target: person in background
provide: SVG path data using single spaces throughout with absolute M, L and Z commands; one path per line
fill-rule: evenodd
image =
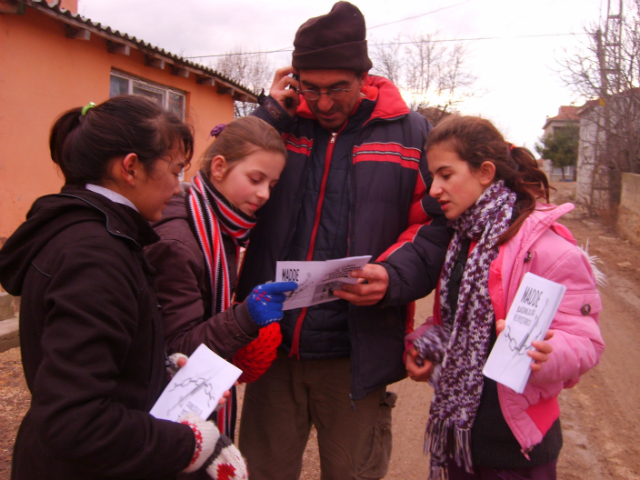
M 509 144 L 489 121 L 475 117 L 451 116 L 434 128 L 425 147 L 433 181 L 429 194 L 437 199 L 455 232 L 449 248 L 439 284 L 433 318 L 408 337 L 410 347 L 406 360 L 409 376 L 418 381 L 430 381 L 435 390 L 426 431 L 425 449 L 431 456 L 430 480 L 515 480 L 520 479 L 555 480 L 557 460 L 562 444 L 557 396 L 562 389 L 574 386 L 581 376 L 597 364 L 605 348 L 598 326 L 601 301 L 596 288 L 596 277 L 585 252 L 579 249 L 567 228 L 555 222 L 574 205 L 550 206 L 548 180 L 528 150 Z M 526 271 L 566 286 L 567 290 L 544 341 L 533 341 L 529 352 L 532 372 L 522 395 L 482 375 L 483 366 L 504 325 L 504 320 Z
M 276 261 L 318 261 L 371 254 L 373 262 L 352 275 L 361 282 L 335 291 L 340 300 L 286 312 L 280 324 L 283 338 L 276 360 L 261 378 L 247 385 L 242 412 L 239 443 L 254 479 L 299 479 L 303 454 L 312 424 L 317 429 L 322 479 L 382 478 L 386 473 L 391 450 L 391 411 L 396 395 L 386 391 L 386 386 L 407 376 L 402 359 L 406 330 L 413 327 L 413 302 L 435 288 L 450 235 L 437 201 L 425 195 L 431 183 L 422 146 L 430 127 L 424 117 L 409 110 L 395 85 L 385 78 L 367 75 L 372 63 L 368 56 L 364 16 L 349 2 L 337 2 L 328 14 L 310 19 L 299 28 L 294 39 L 293 65 L 277 71 L 268 97 L 263 97 L 255 114 L 282 133 L 288 149 L 287 163 L 270 199 L 260 212 L 260 222 L 252 231 L 237 291 L 238 299 L 244 299 L 256 285 L 274 278 Z
M 172 479 L 182 472 L 205 472 L 213 479 L 246 479 L 246 465 L 236 448 L 218 430 L 214 424 L 190 415 L 177 422 L 156 419 L 148 413 L 167 383 L 167 372 L 162 323 L 152 281 L 153 272 L 144 255 L 143 248 L 159 239 L 147 222 L 160 220 L 163 209 L 179 189 L 178 175 L 191 159 L 194 143 L 189 126 L 145 97 L 121 95 L 96 106 L 92 104 L 67 111 L 54 123 L 50 137 L 51 156 L 66 178 L 61 192 L 36 199 L 24 222 L 0 249 L 0 282 L 9 293 L 22 296 L 20 316 L 20 338 L 23 367 L 32 402 L 18 432 L 14 450 L 11 478 L 16 480 L 61 479 Z
M 256 213 L 268 200 L 272 189 L 277 183 L 285 163 L 286 150 L 281 137 L 273 127 L 256 117 L 245 117 L 215 128 L 212 133 L 216 138 L 203 155 L 201 168 L 184 191 L 172 198 L 160 221 L 152 225 L 161 240 L 146 247 L 147 257 L 156 271 L 156 287 L 163 318 L 166 348 L 170 354 L 179 353 L 191 354 L 202 342 L 223 358 L 230 360 L 237 351 L 257 338 L 259 330 L 266 327 L 279 335 L 279 327 L 273 323 L 282 318 L 282 304 L 285 292 L 296 288 L 296 282 L 269 283 L 258 287 L 242 303 L 232 304 L 232 296 L 237 280 L 239 249 L 247 245 L 250 232 L 257 220 Z M 235 427 L 235 388 L 227 405 L 216 413 L 220 431 L 233 439 Z

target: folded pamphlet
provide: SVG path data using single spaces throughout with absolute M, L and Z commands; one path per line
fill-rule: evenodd
M 526 352 L 533 348 L 530 343 L 534 340 L 543 340 L 560 304 L 565 291 L 566 287 L 531 273 L 526 273 L 520 285 L 513 303 L 507 315 L 505 328 L 497 339 L 483 369 L 484 375 L 512 389 L 518 393 L 523 393 L 531 372 L 530 365 L 533 360 Z
M 294 281 L 298 283 L 298 288 L 286 294 L 287 298 L 284 303 L 283 310 L 287 310 L 306 307 L 340 299 L 333 294 L 333 290 L 338 289 L 344 284 L 356 284 L 358 279 L 350 277 L 349 273 L 354 270 L 361 270 L 369 261 L 372 256 L 360 256 L 322 261 L 278 261 L 276 265 L 276 281 Z
M 215 409 L 223 393 L 231 388 L 242 373 L 242 371 L 216 354 L 202 343 L 189 358 L 186 365 L 178 371 L 160 396 L 150 412 L 156 418 L 176 421 L 186 413 L 194 413 L 205 421 Z

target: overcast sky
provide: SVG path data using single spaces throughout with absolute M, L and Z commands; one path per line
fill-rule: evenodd
M 532 148 L 541 134 L 546 117 L 556 115 L 559 105 L 580 104 L 585 100 L 577 97 L 563 84 L 558 73 L 558 62 L 566 48 L 570 50 L 586 39 L 582 28 L 597 21 L 608 4 L 605 0 L 433 0 L 429 1 L 399 0 L 361 0 L 352 2 L 362 10 L 367 23 L 369 43 L 392 41 L 400 34 L 411 35 L 438 32 L 441 39 L 464 39 L 484 37 L 500 37 L 492 40 L 476 40 L 464 42 L 469 52 L 469 70 L 478 77 L 477 90 L 485 93 L 481 97 L 467 101 L 459 108 L 462 114 L 479 114 L 493 121 L 511 142 Z M 213 0 L 79 0 L 79 14 L 182 56 L 222 54 L 239 48 L 266 51 L 291 48 L 295 31 L 307 18 L 328 13 L 335 0 L 317 0 L 313 2 L 297 0 L 237 0 L 230 2 Z M 291 51 L 268 55 L 275 67 L 290 65 Z M 371 27 L 417 16 L 411 19 L 375 28 Z M 574 36 L 537 36 L 569 33 L 578 34 Z M 208 65 L 208 57 L 192 60 Z

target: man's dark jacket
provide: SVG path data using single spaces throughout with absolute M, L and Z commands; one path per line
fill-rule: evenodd
M 444 217 L 436 201 L 427 195 L 431 182 L 423 149 L 425 139 L 430 127 L 424 117 L 409 111 L 395 86 L 384 78 L 371 76 L 363 90 L 365 97 L 362 102 L 374 102 L 371 115 L 360 127 L 349 146 L 336 141 L 332 158 L 326 162 L 327 169 L 332 160 L 347 155 L 350 159 L 347 175 L 349 208 L 347 225 L 346 254 L 350 256 L 370 255 L 385 267 L 389 275 L 389 289 L 380 305 L 365 307 L 348 306 L 348 330 L 352 371 L 352 399 L 358 400 L 380 387 L 404 378 L 407 374 L 403 362 L 404 337 L 414 314 L 411 302 L 426 295 L 436 286 L 450 237 Z M 328 134 L 324 133 L 303 99 L 295 118 L 288 115 L 273 98 L 268 97 L 254 113 L 282 132 L 289 152 L 286 166 L 269 200 L 259 213 L 260 220 L 252 232 L 241 274 L 237 294 L 238 299 L 243 299 L 256 284 L 275 279 L 275 261 L 289 259 L 293 238 L 302 226 L 309 230 L 312 244 L 321 218 L 301 222 L 299 216 L 314 152 L 320 149 L 327 150 Z M 292 352 L 304 360 L 304 344 L 298 351 L 295 337 Z M 296 327 L 298 334 L 305 326 L 301 318 Z
M 163 333 L 160 314 L 142 248 L 158 238 L 143 217 L 131 208 L 113 202 L 100 195 L 81 188 L 65 187 L 61 194 L 45 196 L 37 200 L 28 214 L 27 220 L 9 239 L 0 252 L 0 282 L 9 293 L 21 296 L 20 335 L 22 358 L 27 384 L 32 394 L 32 404 L 21 425 L 14 450 L 12 478 L 23 480 L 51 479 L 154 478 L 174 478 L 191 460 L 195 446 L 194 436 L 189 426 L 152 418 L 148 413 L 164 387 L 166 379 Z

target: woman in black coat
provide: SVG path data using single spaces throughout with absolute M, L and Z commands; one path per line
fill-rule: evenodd
M 31 479 L 174 478 L 181 472 L 205 468 L 220 437 L 214 424 L 193 419 L 179 423 L 156 419 L 148 413 L 166 384 L 164 341 L 159 307 L 152 286 L 152 273 L 142 249 L 159 239 L 147 222 L 159 220 L 164 207 L 179 189 L 178 175 L 192 157 L 193 141 L 190 129 L 180 120 L 143 97 L 125 96 L 111 99 L 100 105 L 72 109 L 61 116 L 52 128 L 50 140 L 52 159 L 58 164 L 67 181 L 61 193 L 38 198 L 23 223 L 0 250 L 0 282 L 9 293 L 22 296 L 20 318 L 22 358 L 27 383 L 32 395 L 32 404 L 21 425 L 14 449 L 12 479 Z M 245 464 L 233 465 L 241 479 Z

